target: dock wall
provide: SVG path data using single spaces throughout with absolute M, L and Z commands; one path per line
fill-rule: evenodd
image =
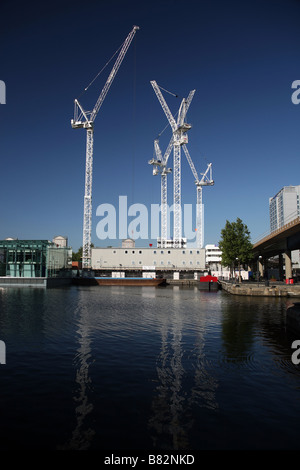
M 34 287 L 51 288 L 58 287 L 67 286 L 71 285 L 72 279 L 70 278 L 49 278 L 43 277 L 39 278 L 13 277 L 4 276 L 0 278 L 0 287 Z
M 233 283 L 224 281 L 220 281 L 223 290 L 232 295 L 254 296 L 277 297 L 300 297 L 300 285 L 288 285 L 281 283 L 266 285 L 262 283 Z

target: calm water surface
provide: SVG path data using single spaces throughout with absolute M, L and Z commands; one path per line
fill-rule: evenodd
M 6 365 L 0 365 L 0 449 L 70 449 L 107 450 L 136 449 L 152 450 L 255 449 L 299 449 L 300 391 L 300 367 L 291 362 L 291 343 L 300 336 L 286 329 L 286 300 L 236 297 L 224 293 L 200 292 L 196 288 L 106 287 L 95 286 L 61 289 L 0 288 L 0 339 L 6 342 Z

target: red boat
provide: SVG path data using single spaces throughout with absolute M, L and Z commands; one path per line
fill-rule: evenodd
M 198 286 L 200 290 L 206 290 L 211 291 L 211 290 L 215 291 L 219 289 L 220 287 L 220 285 L 217 277 L 209 275 L 205 275 L 207 276 L 201 276 L 200 279 L 199 284 Z

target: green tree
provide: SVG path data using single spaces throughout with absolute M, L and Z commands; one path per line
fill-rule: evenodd
M 73 252 L 72 255 L 72 261 L 82 261 L 82 252 L 83 250 L 82 245 L 77 252 Z M 92 249 L 94 246 L 94 245 L 92 242 L 91 245 Z
M 237 217 L 236 222 L 229 222 L 227 219 L 225 226 L 221 231 L 221 239 L 219 243 L 219 246 L 222 251 L 222 265 L 230 267 L 231 272 L 235 267 L 239 267 L 239 274 L 241 265 L 247 264 L 253 258 L 252 245 L 250 241 L 250 233 L 247 226 L 243 223 L 241 219 Z
M 82 248 L 81 246 L 77 252 L 73 252 L 72 255 L 72 261 L 81 261 L 82 257 Z

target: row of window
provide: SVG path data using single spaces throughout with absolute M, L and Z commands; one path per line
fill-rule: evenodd
M 132 265 L 135 266 L 137 264 L 142 265 L 142 261 L 140 261 L 137 263 L 134 261 L 132 261 Z M 167 264 L 167 266 L 173 266 L 172 262 L 170 261 L 168 261 Z M 193 261 L 189 261 L 189 266 L 190 264 L 192 267 L 195 263 Z M 158 264 L 156 260 L 153 261 L 153 266 L 156 266 Z M 166 262 L 162 261 L 160 263 L 161 266 L 164 266 Z M 182 261 L 182 265 L 185 266 L 188 264 L 184 261 Z M 200 265 L 200 262 L 198 261 L 197 260 L 196 265 Z
M 132 254 L 139 253 L 137 254 L 141 254 L 144 252 L 141 250 L 131 250 L 130 253 Z M 153 250 L 153 254 L 157 254 L 158 253 L 163 254 L 166 252 L 163 250 Z M 182 254 L 185 254 L 189 252 L 189 254 L 193 254 L 193 252 L 192 250 L 182 250 Z M 124 250 L 124 253 L 127 254 L 129 253 L 129 250 Z M 169 250 L 165 253 L 170 254 L 171 254 L 171 251 Z M 197 249 L 196 254 L 200 254 L 200 251 L 198 250 Z M 117 252 L 117 250 L 113 250 L 113 253 L 116 254 Z

